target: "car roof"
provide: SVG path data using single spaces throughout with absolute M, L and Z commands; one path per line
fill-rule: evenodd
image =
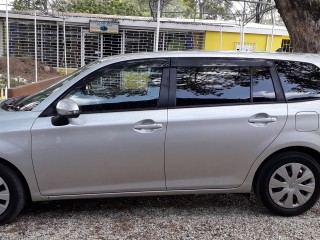
M 228 51 L 163 51 L 161 52 L 154 52 L 134 53 L 119 55 L 114 56 L 100 59 L 99 61 L 104 62 L 117 62 L 126 60 L 156 58 L 172 58 L 181 57 L 186 58 L 190 57 L 227 58 L 263 59 L 278 60 L 299 61 L 312 63 L 320 67 L 320 54 L 300 53 L 292 53 L 274 52 L 270 53 L 262 52 L 250 52 Z

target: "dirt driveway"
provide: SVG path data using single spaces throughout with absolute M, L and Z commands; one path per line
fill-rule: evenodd
M 310 211 L 306 214 L 296 217 L 289 218 L 273 216 L 257 203 L 253 195 L 237 194 L 231 195 L 220 194 L 216 195 L 209 195 L 146 197 L 61 201 L 57 201 L 46 204 L 34 203 L 27 207 L 15 222 L 5 226 L 0 227 L 0 239 L 136 239 L 246 239 L 320 239 L 320 207 L 319 203 Z

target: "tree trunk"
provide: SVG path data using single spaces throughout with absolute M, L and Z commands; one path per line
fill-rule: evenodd
M 42 3 L 44 12 L 47 12 L 48 10 L 48 0 L 43 0 L 43 2 Z
M 320 0 L 275 0 L 276 6 L 286 26 L 289 33 L 291 39 L 294 52 L 320 53 Z
M 158 1 L 159 0 L 149 0 L 149 5 L 151 13 L 152 16 L 155 21 L 157 20 Z M 171 1 L 172 0 L 161 0 L 160 3 L 160 17 L 162 17 L 162 15 L 164 7 L 168 5 Z
M 200 19 L 204 19 L 203 18 L 204 11 L 205 1 L 201 2 L 202 1 L 198 1 L 199 13 L 199 14 Z

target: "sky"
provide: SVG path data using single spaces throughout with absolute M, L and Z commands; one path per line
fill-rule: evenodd
M 0 0 L 0 10 L 5 10 L 6 8 L 5 3 L 6 5 L 6 0 Z M 13 0 L 8 0 L 8 4 L 12 4 Z M 10 6 L 9 9 L 11 8 Z

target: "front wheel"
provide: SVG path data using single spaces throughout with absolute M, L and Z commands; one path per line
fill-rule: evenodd
M 263 204 L 267 208 L 274 213 L 285 216 L 292 216 L 302 214 L 308 210 L 318 201 L 320 194 L 320 167 L 314 158 L 309 155 L 299 152 L 284 152 L 273 157 L 265 164 L 259 172 L 255 184 L 255 192 L 258 198 Z
M 3 164 L 0 164 L 0 225 L 6 224 L 11 221 L 20 213 L 24 206 L 26 201 L 26 195 L 25 190 L 21 181 L 17 173 L 7 166 Z

